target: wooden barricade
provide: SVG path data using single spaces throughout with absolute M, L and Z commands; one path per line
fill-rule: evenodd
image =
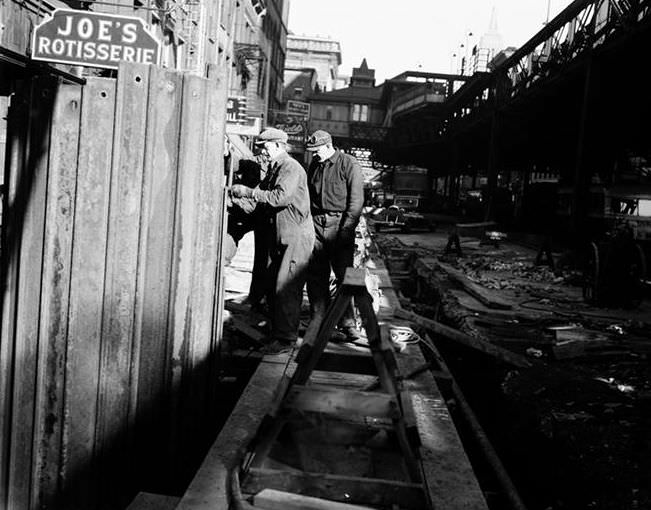
M 124 508 L 138 487 L 160 492 L 184 487 L 212 439 L 216 399 L 214 314 L 221 289 L 216 272 L 221 243 L 224 175 L 223 160 L 226 84 L 220 76 L 212 80 L 151 66 L 124 64 L 116 79 L 90 78 L 84 86 L 63 84 L 51 78 L 34 78 L 12 99 L 7 130 L 7 196 L 3 225 L 2 318 L 0 336 L 0 508 Z

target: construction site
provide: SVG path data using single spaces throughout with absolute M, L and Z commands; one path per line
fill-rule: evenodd
M 2 294 L 0 330 L 0 510 L 109 510 L 324 509 L 335 510 L 651 510 L 651 138 L 651 95 L 641 73 L 651 41 L 651 0 L 574 0 L 522 46 L 488 56 L 480 47 L 456 72 L 405 71 L 378 86 L 365 58 L 343 88 L 317 83 L 317 70 L 287 64 L 294 51 L 313 43 L 340 62 L 339 46 L 328 39 L 287 35 L 288 3 L 279 0 L 234 2 L 6 2 L 0 4 L 0 161 L 2 176 Z M 316 322 L 307 291 L 303 297 L 297 341 L 284 352 L 267 352 L 273 319 L 269 306 L 251 306 L 258 236 L 251 227 L 233 239 L 233 192 L 259 157 L 259 136 L 269 127 L 281 129 L 291 158 L 310 168 L 308 133 L 327 130 L 336 149 L 356 157 L 364 169 L 363 211 L 354 234 L 354 262 L 335 285 L 325 315 Z M 336 338 L 337 326 L 351 304 L 359 338 Z

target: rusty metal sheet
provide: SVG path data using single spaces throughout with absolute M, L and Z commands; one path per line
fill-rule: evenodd
M 218 169 L 218 187 L 220 191 L 215 197 L 214 205 L 220 213 L 220 221 L 215 224 L 215 248 L 218 254 L 216 285 L 217 295 L 216 306 L 213 314 L 214 318 L 213 327 L 214 331 L 212 336 L 214 344 L 212 350 L 217 348 L 217 343 L 221 340 L 222 334 L 223 297 L 224 299 L 222 241 L 226 226 L 227 217 L 225 196 L 226 190 L 224 163 L 224 147 L 225 125 L 221 120 L 226 114 L 226 103 L 228 82 L 227 75 L 224 69 L 217 66 L 210 66 L 209 73 L 213 77 L 214 89 L 209 99 L 208 120 L 208 151 L 206 155 L 206 164 L 208 168 Z
M 102 335 L 99 383 L 99 394 L 95 448 L 99 466 L 98 496 L 103 505 L 110 507 L 124 506 L 125 491 L 115 492 L 115 486 L 127 487 L 127 472 L 124 466 L 131 466 L 133 455 L 128 441 L 132 392 L 132 379 L 133 316 L 135 299 L 136 275 L 140 213 L 139 194 L 142 172 L 144 123 L 146 119 L 147 78 L 145 69 L 141 68 L 132 74 L 122 73 L 119 78 L 119 101 L 117 105 L 115 132 L 109 135 L 115 143 L 115 148 L 111 189 L 111 208 L 107 219 L 108 229 L 107 262 L 104 286 L 104 301 L 102 307 Z M 126 220 L 135 221 L 135 225 L 125 225 Z M 125 272 L 120 275 L 123 265 Z M 133 168 L 125 169 L 133 163 Z M 119 238 L 124 233 L 125 239 Z
M 81 100 L 81 87 L 74 85 L 60 85 L 56 91 L 52 120 L 47 190 L 41 308 L 39 354 L 37 393 L 35 401 L 35 433 L 34 444 L 35 452 L 34 475 L 32 479 L 33 499 L 37 507 L 51 507 L 56 500 L 58 489 L 63 421 L 64 373 L 68 325 L 68 305 L 75 198 Z
M 9 462 L 8 509 L 20 509 L 29 507 L 30 499 L 33 449 L 32 445 L 34 429 L 34 407 L 39 335 L 39 307 L 41 292 L 43 237 L 44 232 L 50 121 L 52 113 L 55 85 L 52 79 L 39 78 L 33 81 L 29 124 L 29 133 L 26 164 L 21 173 L 17 191 L 16 202 L 21 204 L 24 199 L 24 209 L 17 211 L 17 220 L 20 226 L 20 253 L 18 266 L 27 270 L 19 271 L 18 276 L 14 346 L 14 369 L 10 455 Z
M 70 290 L 69 332 L 66 371 L 64 440 L 63 489 L 66 495 L 65 507 L 91 507 L 97 484 L 94 462 L 98 407 L 104 396 L 98 392 L 102 351 L 102 319 L 109 191 L 115 94 L 114 79 L 90 78 L 83 89 L 79 148 L 78 177 Z
M 204 172 L 204 160 L 206 139 L 205 118 L 207 107 L 208 81 L 197 76 L 186 76 L 183 82 L 183 92 L 179 148 L 178 182 L 173 261 L 172 298 L 170 342 L 171 346 L 171 388 L 179 388 L 171 394 L 170 409 L 171 415 L 179 417 L 171 423 L 172 430 L 169 445 L 170 453 L 182 456 L 190 455 L 192 448 L 187 444 L 200 439 L 201 417 L 197 415 L 200 406 L 205 405 L 204 392 L 193 383 L 202 376 L 194 371 L 193 354 L 197 342 L 196 331 L 202 319 L 197 310 L 197 303 L 203 300 L 201 289 L 194 287 L 196 279 L 207 275 L 197 275 L 195 271 L 199 269 L 196 264 L 202 242 L 199 231 L 202 209 L 200 201 L 201 183 L 200 175 Z M 173 463 L 180 467 L 183 461 Z
M 148 461 L 150 465 L 163 465 L 168 451 L 165 447 L 169 423 L 166 406 L 170 390 L 170 350 L 169 333 L 172 256 L 176 199 L 180 110 L 182 94 L 182 74 L 150 67 L 148 119 L 145 131 L 145 164 L 138 275 L 135 336 L 140 342 L 140 353 L 137 384 L 138 400 L 137 404 L 138 430 L 143 431 L 138 437 L 139 458 Z M 152 472 L 140 476 L 155 478 L 158 473 Z
M 216 86 L 216 81 L 186 75 L 184 86 L 180 146 L 177 232 L 175 236 L 176 246 L 174 273 L 175 277 L 172 343 L 173 388 L 181 388 L 173 393 L 173 412 L 178 418 L 174 426 L 171 441 L 174 446 L 172 453 L 178 456 L 176 466 L 185 467 L 191 463 L 187 461 L 200 454 L 200 447 L 211 426 L 211 415 L 214 411 L 211 388 L 211 373 L 213 338 L 212 320 L 217 295 L 216 278 L 222 217 L 221 203 L 223 176 L 223 131 L 211 130 L 212 117 L 215 113 L 214 107 L 223 91 Z M 188 474 L 180 472 L 180 476 Z
M 8 493 L 10 442 L 10 435 L 12 415 L 11 406 L 11 399 L 13 384 L 13 369 L 16 298 L 20 248 L 18 240 L 22 226 L 22 210 L 18 205 L 23 203 L 22 186 L 24 181 L 23 170 L 25 163 L 25 152 L 27 140 L 30 95 L 28 90 L 27 94 L 18 94 L 14 96 L 8 116 L 7 147 L 8 180 L 6 184 L 7 208 L 3 213 L 4 218 L 3 233 L 3 246 L 5 267 L 2 276 L 3 280 L 2 309 L 2 333 L 0 337 L 0 506 L 6 509 Z

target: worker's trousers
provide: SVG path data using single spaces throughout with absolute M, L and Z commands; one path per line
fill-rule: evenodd
M 342 213 L 327 213 L 314 215 L 313 219 L 315 227 L 315 242 L 307 280 L 307 289 L 312 315 L 312 321 L 316 320 L 319 325 L 325 314 L 331 299 L 330 284 L 331 271 L 335 274 L 337 288 L 341 285 L 347 267 L 353 267 L 355 244 L 354 236 L 343 238 L 339 235 Z M 356 326 L 352 307 L 348 306 L 340 323 L 341 327 Z
M 299 327 L 303 293 L 308 267 L 314 244 L 314 234 L 310 224 L 309 229 L 297 226 L 297 235 L 284 242 L 277 243 L 271 250 L 271 270 L 275 278 L 275 291 L 271 308 L 273 310 L 272 331 L 273 338 L 282 342 L 291 342 L 296 341 Z

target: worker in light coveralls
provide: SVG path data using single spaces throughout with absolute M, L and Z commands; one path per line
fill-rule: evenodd
M 322 320 L 330 301 L 330 276 L 332 271 L 336 277 L 337 285 L 341 285 L 347 267 L 353 267 L 355 244 L 355 231 L 361 215 L 364 201 L 363 188 L 363 175 L 361 167 L 355 158 L 334 148 L 330 133 L 318 129 L 308 138 L 306 147 L 314 156 L 308 170 L 308 183 L 316 238 L 314 250 L 307 281 L 307 288 L 312 314 L 310 328 L 317 327 Z M 352 307 L 348 307 L 339 325 L 339 336 L 333 339 L 353 341 L 359 338 L 359 333 L 356 328 Z
M 256 142 L 263 154 L 269 158 L 269 168 L 265 177 L 258 187 L 252 188 L 239 184 L 231 186 L 231 194 L 235 197 L 249 197 L 254 199 L 258 207 L 262 206 L 267 211 L 272 232 L 270 251 L 270 276 L 275 285 L 271 307 L 272 319 L 272 337 L 263 350 L 270 355 L 289 350 L 297 339 L 303 293 L 309 261 L 313 250 L 315 236 L 313 223 L 310 211 L 310 202 L 305 169 L 287 153 L 287 135 L 284 131 L 273 128 L 266 128 L 259 136 Z

